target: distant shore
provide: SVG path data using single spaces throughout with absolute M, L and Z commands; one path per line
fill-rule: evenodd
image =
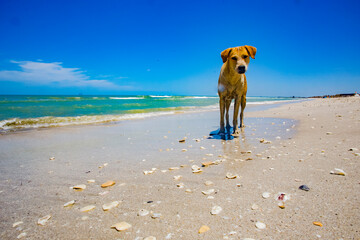
M 213 111 L 169 115 L 101 125 L 72 126 L 34 130 L 0 136 L 0 239 L 9 239 L 144 239 L 151 236 L 160 239 L 355 239 L 359 236 L 360 166 L 360 97 L 313 99 L 245 113 L 245 127 L 240 137 L 229 140 L 209 136 L 210 132 L 219 130 L 219 112 Z M 130 225 L 126 230 L 118 231 L 111 226 L 124 221 Z M 115 181 L 114 185 L 107 187 L 100 186 L 107 181 Z M 76 185 L 87 187 L 81 191 L 73 190 Z M 302 185 L 306 185 L 310 191 L 298 189 Z M 104 211 L 109 205 L 111 210 Z

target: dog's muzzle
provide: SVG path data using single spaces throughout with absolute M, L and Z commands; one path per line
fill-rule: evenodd
M 246 69 L 245 66 L 240 66 L 237 68 L 237 72 L 240 74 L 241 74 L 245 73 Z

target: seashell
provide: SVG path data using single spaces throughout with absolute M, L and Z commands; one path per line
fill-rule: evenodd
M 208 162 L 202 162 L 202 166 L 205 167 L 215 164 L 211 161 Z
M 189 151 L 187 149 L 183 149 L 180 151 L 184 152 Z
M 351 148 L 347 151 L 358 151 L 358 149 L 356 148 Z
M 261 140 L 260 138 L 260 143 L 262 143 L 266 140 L 262 138 Z
M 80 209 L 81 212 L 88 212 L 96 208 L 95 207 L 94 205 L 89 205 L 87 206 L 86 206 Z
M 332 135 L 332 132 L 326 132 L 326 135 Z
M 210 229 L 208 226 L 204 225 L 203 226 L 202 225 L 198 231 L 199 234 L 209 231 Z
M 197 173 L 202 172 L 202 171 L 199 166 L 195 165 L 194 166 L 193 164 L 191 168 L 193 173 Z
M 82 190 L 86 189 L 86 185 L 82 184 L 78 185 L 76 185 L 72 187 L 74 190 L 82 191 Z
M 109 163 L 104 163 L 103 165 L 105 168 L 108 164 Z
M 181 179 L 183 177 L 180 175 L 175 176 L 173 177 L 175 181 L 176 180 L 177 181 Z
M 73 201 L 70 201 L 64 204 L 63 206 L 65 207 L 69 207 L 74 205 L 75 204 L 75 200 L 71 200 Z
M 140 211 L 139 209 L 138 216 L 145 216 L 149 214 L 149 211 L 145 209 L 141 209 Z
M 16 227 L 21 224 L 23 224 L 23 222 L 21 221 L 17 221 L 19 222 L 15 222 L 12 226 L 12 227 Z
M 202 140 L 198 139 L 195 139 L 196 142 L 200 142 Z
M 253 160 L 253 158 L 249 158 L 251 157 L 248 158 L 244 160 L 247 161 Z
M 179 139 L 179 143 L 185 143 L 186 139 L 185 138 L 180 140 Z
M 338 168 L 334 168 L 334 171 L 330 171 L 330 174 L 338 175 L 345 176 L 346 174 L 343 170 Z
M 157 218 L 161 218 L 162 214 L 158 213 L 152 213 L 151 216 L 151 218 L 156 219 Z
M 211 212 L 212 215 L 216 215 L 220 213 L 222 210 L 223 209 L 219 206 L 214 206 L 211 211 Z
M 283 192 L 279 192 L 277 196 L 276 195 L 276 200 L 284 202 L 290 199 L 290 197 Z
M 177 170 L 181 168 L 178 167 L 170 167 L 169 170 Z
M 255 225 L 258 229 L 262 229 L 261 230 L 266 228 L 266 224 L 265 224 L 261 222 L 257 221 Z
M 184 188 L 184 183 L 180 183 L 176 185 L 178 188 Z
M 115 228 L 118 231 L 123 231 L 127 230 L 132 227 L 132 225 L 126 222 L 119 222 L 121 223 L 117 223 L 112 226 L 111 227 L 111 228 Z
M 155 171 L 150 171 L 144 170 L 143 173 L 144 175 L 148 175 L 153 173 Z
M 207 186 L 209 186 L 215 184 L 211 181 L 205 181 L 204 185 L 205 184 Z
M 314 221 L 316 222 L 313 222 L 314 225 L 322 227 L 324 225 L 320 222 Z
M 152 236 L 151 236 L 144 238 L 144 240 L 156 240 L 156 237 Z
M 263 194 L 262 192 L 262 196 L 265 200 L 266 199 L 270 197 L 270 193 L 268 192 L 264 192 Z
M 95 180 L 91 179 L 92 180 L 87 180 L 88 183 L 95 183 Z
M 251 207 L 252 210 L 256 210 L 260 207 L 258 205 L 254 203 Z
M 205 150 L 206 148 L 201 146 L 200 149 Z
M 226 178 L 230 179 L 234 179 L 238 177 L 238 176 L 228 172 L 226 175 Z
M 50 157 L 49 160 L 55 160 L 55 157 Z
M 161 170 L 162 173 L 165 173 L 169 170 Z
M 211 189 L 207 190 L 201 192 L 205 195 L 208 195 L 214 193 L 215 191 L 215 189 Z
M 298 188 L 305 191 L 309 191 L 311 189 L 306 185 L 302 185 Z
M 119 201 L 114 201 L 110 203 L 108 203 L 103 205 L 102 207 L 104 211 L 107 211 L 118 206 L 120 203 Z
M 25 232 L 22 233 L 17 236 L 17 239 L 20 239 L 26 236 L 28 234 Z
M 39 219 L 38 220 L 37 224 L 40 225 L 45 226 L 46 222 L 51 218 L 51 215 L 47 215 Z
M 279 208 L 284 209 L 285 207 L 285 206 L 284 202 L 279 202 L 278 205 Z
M 102 189 L 103 188 L 109 187 L 115 185 L 115 182 L 111 180 L 110 180 L 106 182 L 101 185 Z
M 253 152 L 250 150 L 249 150 L 245 153 L 250 154 Z
M 186 189 L 185 192 L 188 193 L 192 193 L 192 190 L 190 189 Z

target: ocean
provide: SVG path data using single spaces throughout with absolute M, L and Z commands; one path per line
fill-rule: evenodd
M 101 96 L 60 96 L 26 95 L 22 96 L 18 95 L 4 95 L 0 97 L 0 132 L 4 132 L 40 128 L 103 123 L 145 118 L 191 111 L 197 112 L 202 111 L 208 111 L 218 109 L 218 96 L 171 96 L 167 95 Z M 279 97 L 247 97 L 247 105 L 258 104 L 268 104 L 294 100 L 293 98 Z

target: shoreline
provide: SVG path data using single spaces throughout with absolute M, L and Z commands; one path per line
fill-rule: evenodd
M 160 239 L 241 239 L 245 238 L 262 239 L 341 239 L 356 239 L 360 213 L 358 205 L 359 199 L 359 157 L 347 149 L 359 147 L 359 101 L 355 99 L 321 99 L 287 104 L 261 111 L 245 113 L 245 129 L 240 138 L 226 141 L 208 138 L 209 132 L 218 129 L 218 112 L 204 112 L 196 114 L 182 114 L 104 125 L 59 128 L 48 131 L 29 131 L 24 134 L 10 134 L 0 138 L 0 169 L 1 238 L 14 238 L 25 231 L 28 239 L 42 238 L 83 239 L 141 239 L 151 235 Z M 277 192 L 285 192 L 290 198 L 283 209 L 279 208 L 275 199 Z M 128 231 L 120 232 L 110 228 L 114 223 L 125 221 L 133 225 Z M 101 209 L 102 204 L 116 200 L 122 201 L 119 206 L 106 212 Z M 139 209 L 160 213 L 161 217 L 138 216 Z M 45 226 L 37 226 L 36 221 L 47 214 L 52 216 Z M 347 174 L 343 177 L 328 173 L 335 168 L 342 168 Z M 84 184 L 88 187 L 80 193 L 68 188 L 78 184 Z M 117 184 L 105 189 L 99 186 L 107 180 L 114 180 Z M 83 214 L 79 209 L 88 205 L 95 205 L 96 209 Z M 201 168 L 201 163 L 220 160 L 220 164 Z M 210 215 L 213 206 L 220 206 L 223 210 L 218 215 Z M 204 171 L 199 174 L 192 173 L 191 166 L 196 164 Z M 210 230 L 202 234 L 197 233 L 202 224 L 209 226 Z M 63 204 L 71 200 L 77 200 L 73 207 L 64 209 Z M 266 224 L 266 228 L 260 231 L 254 224 L 259 221 Z M 310 191 L 306 192 L 298 189 L 301 184 L 309 185 Z M 233 179 L 225 179 L 228 172 L 240 177 Z M 200 192 L 214 188 L 213 194 L 205 195 Z M 262 192 L 270 192 L 270 197 L 266 199 L 262 197 Z M 313 225 L 314 221 L 322 222 L 323 228 Z M 24 222 L 13 229 L 12 224 L 18 221 Z M 263 138 L 272 143 L 266 144 L 258 142 Z M 152 174 L 144 175 L 143 171 L 151 171 L 156 168 Z M 213 185 L 205 186 L 204 181 L 212 181 Z M 88 179 L 94 179 L 96 183 L 87 183 Z M 185 143 L 177 142 L 187 136 Z M 182 176 L 180 180 L 173 180 L 178 175 Z M 176 187 L 181 183 L 185 184 L 183 188 Z M 171 171 L 170 167 L 180 168 Z

